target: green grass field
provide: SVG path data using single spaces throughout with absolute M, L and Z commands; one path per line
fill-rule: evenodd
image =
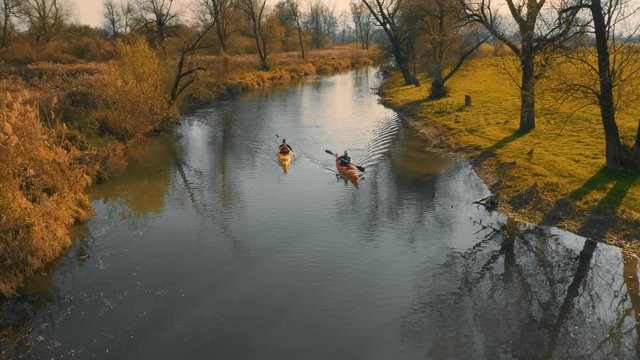
M 554 96 L 541 85 L 537 90 L 537 122 L 535 130 L 525 136 L 517 132 L 519 121 L 519 89 L 496 63 L 505 61 L 505 58 L 484 57 L 471 60 L 448 82 L 450 97 L 435 101 L 425 100 L 430 87 L 428 79 L 422 78 L 422 87 L 404 86 L 400 74 L 394 73 L 383 84 L 384 99 L 389 105 L 416 116 L 418 121 L 410 122 L 435 143 L 444 142 L 454 150 L 465 154 L 476 167 L 481 176 L 499 197 L 501 209 L 524 221 L 558 226 L 598 240 L 604 238 L 627 249 L 640 248 L 634 240 L 640 240 L 640 174 L 630 172 L 614 173 L 604 170 L 604 135 L 597 106 L 586 108 L 574 114 L 572 106 L 554 107 Z M 631 108 L 619 112 L 617 119 L 623 141 L 630 142 L 634 139 L 640 115 L 640 108 Z M 472 96 L 472 107 L 464 107 L 464 94 Z

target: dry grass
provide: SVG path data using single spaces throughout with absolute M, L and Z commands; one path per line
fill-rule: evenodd
M 0 293 L 7 294 L 13 293 L 24 277 L 60 255 L 63 250 L 71 244 L 69 228 L 74 222 L 83 220 L 90 208 L 84 189 L 89 185 L 90 179 L 81 167 L 74 163 L 73 156 L 77 154 L 75 149 L 68 143 L 56 137 L 54 131 L 43 126 L 36 108 L 26 103 L 23 96 L 13 98 L 9 105 L 0 108 L 0 163 L 4 164 L 0 168 L 0 260 Z
M 479 58 L 469 62 L 449 83 L 450 97 L 436 101 L 425 101 L 429 87 L 404 86 L 399 74 L 393 74 L 384 84 L 385 99 L 391 106 L 400 108 L 420 118 L 415 125 L 425 133 L 445 142 L 468 156 L 484 178 L 500 196 L 502 209 L 526 221 L 563 227 L 597 239 L 604 238 L 629 247 L 639 245 L 621 240 L 640 240 L 640 184 L 637 173 L 611 173 L 602 169 L 604 164 L 604 137 L 598 109 L 594 107 L 584 109 L 572 116 L 573 107 L 569 103 L 558 110 L 552 107 L 555 95 L 544 91 L 544 85 L 539 86 L 537 108 L 537 127 L 532 133 L 523 136 L 517 132 L 519 119 L 519 93 L 512 81 L 496 66 L 496 62 L 512 61 L 504 58 Z M 618 114 L 618 123 L 624 141 L 630 141 L 635 133 L 640 115 L 640 109 L 629 107 Z M 472 96 L 473 104 L 468 109 L 463 106 L 465 93 Z M 428 79 L 423 79 L 422 84 L 428 84 Z
M 358 67 L 371 64 L 371 58 L 378 56 L 379 49 L 372 49 L 367 52 L 348 46 L 324 50 L 311 51 L 307 53 L 306 60 L 302 60 L 299 52 L 290 52 L 274 54 L 271 58 L 271 71 L 259 71 L 259 63 L 255 55 L 242 55 L 225 58 L 214 56 L 202 56 L 197 58 L 197 63 L 207 69 L 199 81 L 186 91 L 181 103 L 181 108 L 189 108 L 210 102 L 217 99 L 232 96 L 242 92 L 267 87 L 281 85 L 296 81 L 310 75 L 328 75 Z

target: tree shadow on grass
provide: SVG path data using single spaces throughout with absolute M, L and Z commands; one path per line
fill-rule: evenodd
M 396 111 L 408 116 L 413 117 L 417 114 L 418 111 L 420 106 L 429 100 L 422 98 L 419 99 L 415 100 L 407 103 L 400 108 L 396 110 Z
M 472 166 L 476 167 L 480 166 L 484 161 L 491 157 L 495 156 L 495 151 L 503 148 L 510 143 L 525 135 L 525 132 L 516 131 L 513 133 L 503 138 L 497 142 L 493 145 L 487 148 L 483 151 L 472 161 Z
M 640 176 L 638 174 L 623 172 L 612 172 L 602 168 L 590 178 L 580 187 L 576 189 L 566 196 L 556 201 L 554 205 L 545 215 L 539 225 L 550 226 L 554 226 L 562 221 L 575 216 L 575 203 L 581 200 L 591 193 L 613 182 L 613 185 L 606 195 L 590 210 L 587 217 L 577 232 L 580 235 L 598 240 L 603 238 L 617 223 L 617 210 L 630 188 L 634 186 Z
M 619 173 L 614 175 L 616 179 L 614 184 L 605 197 L 600 200 L 597 205 L 590 210 L 587 218 L 577 232 L 579 235 L 598 240 L 602 240 L 611 229 L 618 224 L 617 210 L 628 192 L 638 181 L 639 175 L 632 173 Z

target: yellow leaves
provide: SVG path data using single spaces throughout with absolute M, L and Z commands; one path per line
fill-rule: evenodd
M 99 103 L 98 109 L 93 115 L 105 124 L 111 133 L 122 139 L 128 139 L 143 135 L 159 128 L 168 116 L 169 107 L 167 106 L 170 82 L 169 75 L 171 71 L 161 60 L 154 50 L 150 48 L 142 38 L 130 44 L 116 42 L 116 56 L 110 63 L 107 71 L 98 80 L 95 91 L 98 95 Z

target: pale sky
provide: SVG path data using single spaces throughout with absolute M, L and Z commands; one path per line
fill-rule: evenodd
M 97 27 L 103 25 L 103 12 L 102 8 L 103 4 L 103 0 L 67 0 L 73 5 L 75 13 L 75 20 L 82 24 L 86 24 Z M 340 12 L 349 8 L 349 0 L 322 0 L 325 2 L 335 6 L 336 14 L 340 13 Z M 195 0 L 179 0 L 180 3 L 185 4 L 196 2 Z M 278 0 L 268 0 L 268 3 L 274 4 Z

